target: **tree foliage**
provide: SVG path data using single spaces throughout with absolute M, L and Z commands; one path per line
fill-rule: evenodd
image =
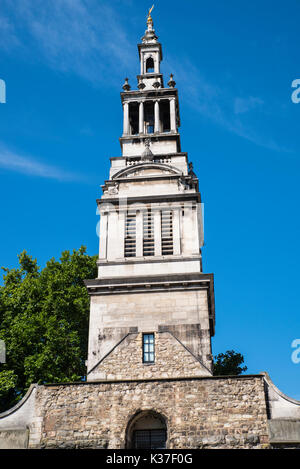
M 243 355 L 232 350 L 229 350 L 223 353 L 218 354 L 214 359 L 213 369 L 213 373 L 215 376 L 224 375 L 239 375 L 247 370 L 247 366 L 241 367 L 240 364 L 244 363 L 244 359 Z
M 4 340 L 6 351 L 6 363 L 0 363 L 0 412 L 10 408 L 18 402 L 32 383 L 41 384 L 59 382 L 71 382 L 85 379 L 88 335 L 89 311 L 89 298 L 83 280 L 97 277 L 96 256 L 86 255 L 86 249 L 82 247 L 72 252 L 64 251 L 58 262 L 52 257 L 43 269 L 38 268 L 37 261 L 24 251 L 18 257 L 20 267 L 11 269 L 4 268 L 4 284 L 0 288 L 0 340 Z M 216 356 L 214 360 L 214 375 L 238 375 L 248 369 L 240 366 L 244 361 L 244 356 L 230 350 Z
M 68 382 L 85 379 L 85 360 L 87 356 L 88 325 L 89 311 L 89 299 L 83 280 L 96 277 L 97 273 L 96 264 L 96 256 L 90 256 L 86 254 L 86 249 L 82 247 L 71 252 L 67 251 L 62 252 L 59 262 L 52 258 L 43 269 L 39 269 L 36 261 L 24 251 L 19 256 L 19 267 L 12 269 L 3 268 L 4 272 L 4 285 L 0 287 L 0 339 L 5 342 L 6 352 L 6 363 L 0 365 L 0 411 L 7 409 L 16 403 L 24 394 L 31 383 Z

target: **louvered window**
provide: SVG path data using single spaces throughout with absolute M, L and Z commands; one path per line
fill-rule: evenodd
M 136 255 L 136 213 L 132 214 L 128 213 L 126 217 L 125 228 L 125 254 L 124 252 L 125 257 L 135 257 Z
M 173 214 L 171 210 L 163 210 L 161 213 L 161 245 L 162 255 L 172 255 L 173 253 Z
M 154 221 L 153 212 L 150 210 L 143 212 L 143 256 L 154 256 Z

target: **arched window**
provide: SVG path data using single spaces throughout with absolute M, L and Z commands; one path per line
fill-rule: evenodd
M 165 419 L 162 415 L 150 410 L 151 411 L 142 411 L 135 415 L 129 422 L 126 433 L 126 448 L 139 449 L 166 449 L 167 433 L 167 428 Z
M 154 61 L 152 57 L 148 57 L 146 61 L 146 73 L 150 73 L 154 72 Z

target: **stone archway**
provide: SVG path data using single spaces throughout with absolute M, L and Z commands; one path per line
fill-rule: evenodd
M 166 420 L 164 416 L 152 410 L 144 410 L 136 413 L 129 421 L 126 431 L 126 449 L 162 449 L 166 448 L 167 436 L 167 427 Z

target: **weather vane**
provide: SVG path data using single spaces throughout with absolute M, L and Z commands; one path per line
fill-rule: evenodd
M 154 3 L 150 9 L 149 8 L 147 19 L 147 23 L 153 23 L 152 16 L 151 18 L 151 13 L 154 7 Z

